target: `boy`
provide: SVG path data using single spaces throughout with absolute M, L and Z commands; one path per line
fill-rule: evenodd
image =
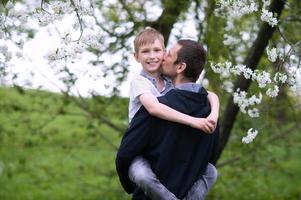
M 159 69 L 165 53 L 164 40 L 163 36 L 157 31 L 151 28 L 146 28 L 137 35 L 134 41 L 134 45 L 135 51 L 134 56 L 137 62 L 141 63 L 143 69 L 140 75 L 134 77 L 131 83 L 129 109 L 129 122 L 142 105 L 143 105 L 150 114 L 159 118 L 187 125 L 201 130 L 207 133 L 211 133 L 215 128 L 217 122 L 219 105 L 218 97 L 213 93 L 209 92 L 208 97 L 211 107 L 211 114 L 206 118 L 195 118 L 179 112 L 159 102 L 157 97 L 166 94 L 169 90 L 173 88 L 171 81 L 161 75 Z M 139 157 L 132 162 L 129 172 L 129 177 L 134 182 L 152 199 L 177 199 L 174 195 L 165 188 L 156 178 L 145 159 Z M 208 171 L 216 170 L 214 166 L 208 163 Z M 216 178 L 216 173 L 215 177 L 211 178 L 214 182 Z M 206 173 L 202 178 L 207 178 Z

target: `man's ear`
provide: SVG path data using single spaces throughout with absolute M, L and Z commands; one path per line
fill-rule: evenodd
M 186 63 L 180 63 L 179 65 L 178 63 L 177 70 L 178 75 L 179 74 L 185 71 L 186 67 Z

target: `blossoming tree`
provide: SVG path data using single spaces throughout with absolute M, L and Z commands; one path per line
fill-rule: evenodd
M 95 56 L 90 60 L 91 64 L 97 67 L 96 72 L 91 65 L 85 73 L 93 73 L 92 79 L 112 75 L 116 79 L 107 87 L 111 89 L 112 95 L 117 94 L 119 84 L 124 81 L 128 73 L 129 61 L 132 54 L 132 39 L 137 32 L 146 26 L 151 26 L 161 31 L 167 41 L 173 41 L 177 38 L 187 36 L 187 24 L 193 23 L 196 39 L 204 43 L 208 49 L 209 60 L 206 75 L 209 80 L 209 88 L 217 92 L 222 100 L 221 133 L 219 152 L 219 157 L 227 143 L 239 112 L 251 118 L 257 118 L 262 115 L 258 105 L 270 98 L 275 99 L 282 90 L 300 97 L 300 85 L 298 81 L 300 76 L 300 18 L 301 6 L 299 1 L 289 0 L 220 0 L 216 1 L 210 0 L 141 1 L 124 0 L 96 1 L 88 0 L 84 1 L 74 0 L 46 2 L 42 0 L 37 4 L 25 0 L 23 1 L 2 1 L 0 20 L 0 76 L 2 84 L 13 83 L 18 76 L 10 71 L 12 58 L 26 59 L 22 52 L 23 46 L 29 41 L 34 39 L 36 30 L 40 27 L 50 27 L 56 30 L 61 40 L 60 45 L 44 56 L 49 64 L 59 77 L 64 86 L 59 89 L 68 96 L 73 92 L 79 77 L 71 66 L 82 54 L 89 52 Z M 123 131 L 106 116 L 96 112 L 90 116 L 95 116 L 119 133 Z M 241 139 L 243 143 L 250 143 L 258 133 L 258 127 L 246 127 L 247 135 Z M 58 28 L 60 23 L 67 17 L 71 17 L 72 24 L 68 30 Z M 93 109 L 88 109 L 87 104 L 83 105 L 85 98 L 80 98 L 84 101 L 77 104 L 82 108 L 87 110 L 91 113 Z M 113 55 L 114 60 L 107 62 L 106 57 Z M 96 96 L 97 92 L 92 90 L 90 96 Z M 79 92 L 75 95 L 81 96 Z

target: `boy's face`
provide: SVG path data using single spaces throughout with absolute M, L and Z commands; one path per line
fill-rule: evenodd
M 137 62 L 141 63 L 142 66 L 144 70 L 150 74 L 153 74 L 158 72 L 159 68 L 164 57 L 165 51 L 163 44 L 157 39 L 151 44 L 147 44 L 140 47 L 139 48 L 138 52 L 135 52 L 134 55 Z

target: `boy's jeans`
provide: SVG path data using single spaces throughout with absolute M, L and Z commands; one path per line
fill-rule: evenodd
M 177 200 L 179 199 L 164 186 L 160 182 L 156 177 L 156 176 L 151 169 L 149 163 L 145 159 L 141 157 L 137 157 L 130 166 L 129 171 L 129 178 L 134 182 L 144 191 L 146 195 L 153 200 Z M 212 164 L 208 163 L 207 168 L 204 175 L 202 175 L 200 179 L 196 181 L 188 193 L 184 200 L 203 200 L 215 182 L 217 177 L 217 170 Z

